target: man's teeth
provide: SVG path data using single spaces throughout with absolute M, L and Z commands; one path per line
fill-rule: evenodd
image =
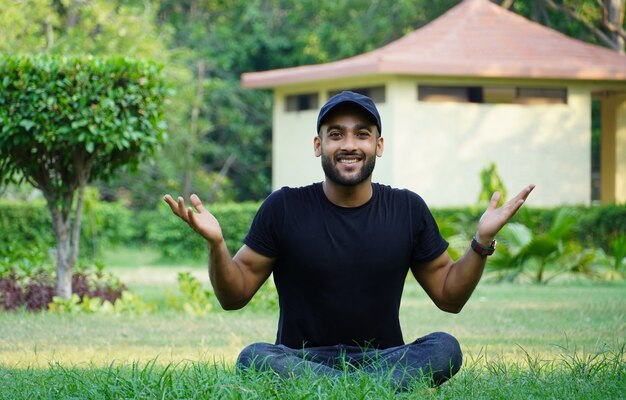
M 359 161 L 356 159 L 341 159 L 339 160 L 341 163 L 350 164 L 355 163 Z

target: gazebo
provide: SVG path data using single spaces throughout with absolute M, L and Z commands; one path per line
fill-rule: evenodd
M 601 157 L 600 198 L 602 202 L 626 203 L 626 56 L 607 49 L 576 40 L 508 11 L 486 0 L 466 0 L 429 24 L 379 49 L 336 62 L 242 74 L 242 86 L 249 88 L 272 88 L 274 95 L 273 126 L 273 187 L 304 185 L 324 178 L 318 159 L 313 157 L 312 145 L 318 108 L 332 95 L 343 90 L 355 90 L 368 95 L 376 101 L 382 116 L 385 151 L 376 168 L 374 181 L 415 190 L 432 206 L 459 206 L 475 204 L 480 189 L 479 172 L 489 164 L 494 162 L 506 187 L 513 191 L 531 182 L 537 185 L 531 201 L 534 206 L 553 206 L 565 204 L 590 204 L 592 200 L 591 143 L 591 106 L 594 99 L 601 103 Z

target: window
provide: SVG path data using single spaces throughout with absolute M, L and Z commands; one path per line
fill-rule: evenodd
M 385 86 L 377 86 L 373 87 L 352 88 L 337 90 L 329 91 L 328 96 L 329 98 L 344 91 L 352 91 L 369 97 L 376 103 L 385 103 Z
M 318 108 L 318 93 L 310 93 L 304 94 L 290 95 L 286 97 L 286 111 L 295 111 L 314 110 Z
M 516 103 L 523 104 L 567 104 L 567 89 L 553 89 L 531 88 L 517 88 L 517 99 Z
M 418 85 L 418 100 L 426 102 L 450 102 L 500 104 L 567 104 L 567 89 L 563 88 L 529 88 L 489 86 L 485 87 L 475 86 L 446 86 Z

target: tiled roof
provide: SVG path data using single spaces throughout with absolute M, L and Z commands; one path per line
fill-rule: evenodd
M 256 88 L 281 86 L 291 84 L 367 75 L 388 74 L 401 75 L 474 77 L 497 78 L 526 78 L 580 80 L 626 81 L 626 55 L 568 37 L 558 32 L 535 23 L 486 0 L 465 0 L 429 24 L 381 48 L 353 57 L 324 64 L 303 66 L 242 74 L 242 83 L 244 87 Z

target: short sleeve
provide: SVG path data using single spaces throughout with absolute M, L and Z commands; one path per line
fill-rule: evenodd
M 278 231 L 280 226 L 282 225 L 284 205 L 284 194 L 281 189 L 269 195 L 258 210 L 254 218 L 249 231 L 243 240 L 244 244 L 260 254 L 269 257 L 278 257 L 280 245 Z
M 414 239 L 414 243 L 412 255 L 412 261 L 417 264 L 431 261 L 438 257 L 447 250 L 449 243 L 442 237 L 437 224 L 430 210 L 422 198 L 418 195 L 413 193 L 414 198 L 412 202 L 413 206 L 413 230 L 415 234 Z

